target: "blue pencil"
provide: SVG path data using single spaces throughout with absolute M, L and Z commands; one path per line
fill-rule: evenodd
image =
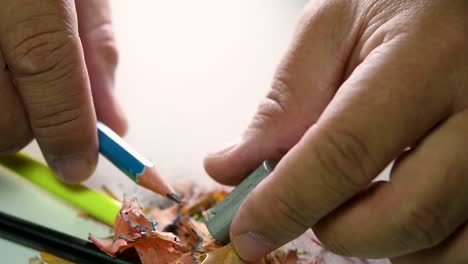
M 148 160 L 142 156 L 129 146 L 124 140 L 108 127 L 99 121 L 97 124 L 100 153 L 123 172 L 131 179 L 139 185 L 148 189 L 175 202 L 180 203 L 180 197 L 176 194 L 174 190 L 161 176 L 154 165 Z

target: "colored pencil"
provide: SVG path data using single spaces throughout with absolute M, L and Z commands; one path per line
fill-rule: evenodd
M 226 244 L 230 241 L 229 233 L 230 227 L 234 217 L 239 209 L 242 203 L 250 192 L 264 179 L 273 171 L 277 163 L 276 161 L 268 160 L 263 162 L 260 166 L 247 177 L 219 203 L 207 211 L 206 218 L 207 222 L 206 223 L 208 229 L 211 235 L 218 241 L 220 241 Z
M 175 202 L 180 203 L 180 197 L 175 192 L 173 188 L 165 181 L 156 168 L 151 162 L 142 156 L 133 149 L 118 135 L 108 127 L 99 121 L 97 125 L 98 131 L 99 145 L 100 153 L 102 154 L 111 162 L 135 182 L 141 186 L 146 188 L 154 192 Z
M 100 250 L 92 243 L 46 227 L 0 212 L 0 236 L 4 238 L 29 247 L 40 251 L 44 251 L 65 259 L 78 263 L 100 263 L 123 264 L 136 263 L 133 261 L 114 258 L 107 255 Z
M 94 218 L 108 225 L 112 226 L 116 216 L 120 212 L 121 203 L 102 193 L 79 184 L 73 185 L 64 183 L 58 179 L 52 171 L 46 165 L 28 157 L 20 153 L 16 154 L 4 155 L 0 156 L 0 164 L 9 169 L 16 174 L 24 178 L 38 186 L 61 198 L 87 213 Z

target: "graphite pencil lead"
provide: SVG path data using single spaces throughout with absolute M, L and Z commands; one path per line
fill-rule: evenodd
M 179 196 L 175 193 L 169 193 L 165 196 L 169 199 L 177 203 L 181 203 L 181 199 L 180 196 Z

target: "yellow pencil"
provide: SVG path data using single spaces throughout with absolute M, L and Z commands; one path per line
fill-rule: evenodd
M 40 187 L 61 198 L 87 213 L 92 217 L 108 225 L 113 225 L 116 216 L 119 212 L 121 207 L 121 203 L 104 194 L 92 189 L 86 187 L 82 185 L 72 185 L 66 184 L 57 179 L 53 172 L 45 165 L 28 157 L 23 154 L 14 154 L 8 155 L 0 156 L 0 164 Z

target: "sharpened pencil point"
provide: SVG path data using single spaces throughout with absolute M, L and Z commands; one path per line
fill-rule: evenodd
M 181 203 L 181 198 L 175 193 L 169 193 L 165 196 L 169 199 L 177 203 Z

